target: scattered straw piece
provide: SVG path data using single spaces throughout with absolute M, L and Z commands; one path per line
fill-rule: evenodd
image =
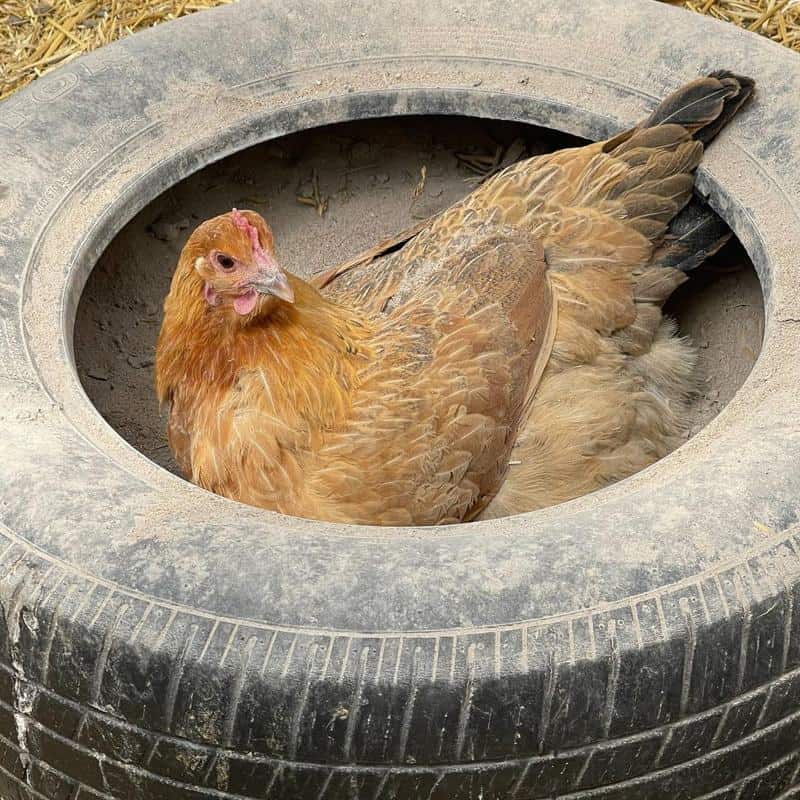
M 420 178 L 413 191 L 412 196 L 412 205 L 422 194 L 425 188 L 427 177 L 427 165 L 422 165 L 420 171 Z
M 304 195 L 296 195 L 296 198 L 299 203 L 313 207 L 317 212 L 318 216 L 322 216 L 326 213 L 329 203 L 329 197 L 323 197 L 320 192 L 318 172 L 313 168 L 311 179 L 311 190 L 310 194 Z

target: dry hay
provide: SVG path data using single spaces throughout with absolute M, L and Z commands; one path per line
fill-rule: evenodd
M 111 4 L 93 0 L 0 0 L 0 99 L 5 98 L 34 79 L 88 51 L 139 30 L 232 0 L 181 0 L 177 2 L 160 2 L 156 0 L 112 0 Z M 726 21 L 765 35 L 800 53 L 800 0 L 665 0 Z
M 232 1 L 230 0 L 184 0 L 177 2 L 165 2 L 157 0 L 113 0 L 109 3 L 95 0 L 35 0 L 0 0 L 0 99 L 5 98 L 34 79 L 86 52 L 137 31 L 202 10 Z
M 681 5 L 690 10 L 732 23 L 746 29 L 766 36 L 800 53 L 800 0 L 666 0 L 674 5 Z

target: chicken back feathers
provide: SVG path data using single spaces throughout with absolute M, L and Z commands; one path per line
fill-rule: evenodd
M 232 312 L 227 298 L 256 284 L 247 269 L 247 238 L 227 214 L 201 225 L 184 248 L 166 304 L 156 366 L 159 398 L 170 405 L 169 441 L 181 467 L 199 485 L 229 497 L 285 513 L 326 520 L 376 524 L 438 524 L 530 510 L 574 497 L 629 475 L 667 453 L 683 436 L 686 403 L 694 385 L 694 353 L 660 312 L 662 303 L 685 278 L 665 255 L 668 224 L 690 199 L 704 144 L 740 106 L 753 87 L 749 80 L 719 73 L 694 82 L 670 97 L 640 126 L 611 140 L 523 161 L 498 174 L 426 226 L 400 251 L 337 276 L 322 293 L 292 275 L 293 304 L 266 294 L 250 314 Z M 246 278 L 229 285 L 212 270 L 219 248 L 233 253 Z M 244 211 L 263 247 L 272 250 L 272 235 L 259 215 Z

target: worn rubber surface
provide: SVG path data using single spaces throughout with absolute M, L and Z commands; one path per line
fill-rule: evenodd
M 0 420 L 0 797 L 11 798 L 221 798 L 431 798 L 604 798 L 608 800 L 755 800 L 800 798 L 800 63 L 797 56 L 755 36 L 656 2 L 526 0 L 512 7 L 500 0 L 406 3 L 398 18 L 377 14 L 371 1 L 242 2 L 123 40 L 64 67 L 0 105 Z M 361 117 L 411 113 L 457 113 L 523 120 L 598 139 L 633 124 L 678 84 L 720 67 L 755 77 L 759 96 L 718 139 L 699 173 L 699 185 L 746 245 L 764 285 L 767 307 L 764 349 L 748 381 L 722 414 L 680 450 L 641 474 L 592 496 L 534 514 L 440 530 L 354 528 L 284 518 L 204 493 L 155 466 L 119 438 L 88 403 L 75 373 L 70 345 L 77 298 L 98 255 L 127 220 L 159 192 L 205 164 L 258 141 L 311 126 Z

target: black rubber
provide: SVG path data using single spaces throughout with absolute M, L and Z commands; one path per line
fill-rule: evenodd
M 70 63 L 0 105 L 0 162 L 5 168 L 0 204 L 0 794 L 4 799 L 214 798 L 475 800 L 553 798 L 624 800 L 787 800 L 800 797 L 800 360 L 800 60 L 763 39 L 664 4 L 527 0 L 513 9 L 499 0 L 432 1 L 404 9 L 401 18 L 378 17 L 368 1 L 242 2 L 130 38 Z M 712 146 L 698 177 L 698 188 L 742 240 L 756 266 L 767 297 L 765 346 L 750 378 L 720 417 L 670 457 L 615 487 L 550 510 L 443 530 L 351 528 L 284 518 L 209 495 L 156 467 L 110 429 L 85 397 L 75 372 L 71 340 L 77 298 L 98 255 L 128 219 L 160 192 L 202 166 L 248 145 L 303 128 L 362 117 L 423 113 L 456 113 L 527 121 L 598 139 L 644 119 L 659 99 L 685 81 L 719 67 L 754 76 L 759 94 Z
M 750 579 L 738 569 L 716 570 L 679 589 L 638 598 L 623 608 L 580 615 L 518 634 L 514 631 L 445 637 L 300 636 L 186 612 L 64 573 L 12 546 L 3 556 L 7 628 L 0 671 L 0 782 L 4 798 L 320 798 L 608 798 L 651 800 L 689 798 L 797 798 L 800 731 L 800 596 L 777 578 L 772 596 L 758 600 L 752 588 L 774 571 L 782 552 L 769 549 L 748 561 Z M 497 675 L 486 672 L 487 652 L 493 652 Z M 727 616 L 709 625 L 722 602 Z M 530 662 L 520 670 L 521 651 L 529 654 Z

